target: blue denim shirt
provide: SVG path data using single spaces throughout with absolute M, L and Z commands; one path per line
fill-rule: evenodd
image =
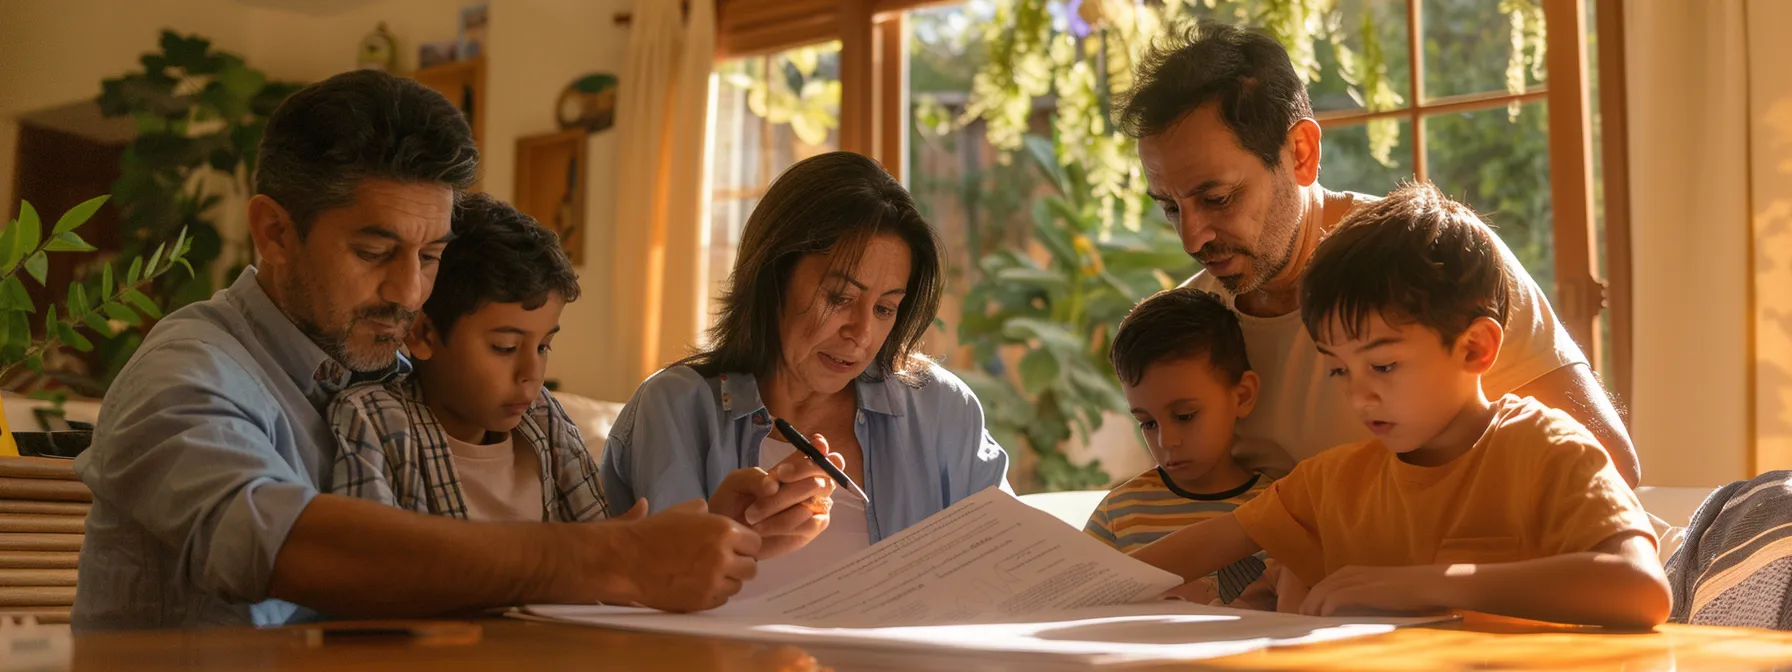
M 76 629 L 273 625 L 318 619 L 314 611 L 266 596 L 275 560 L 290 528 L 313 497 L 327 487 L 337 447 L 322 410 L 354 375 L 327 355 L 292 323 L 258 285 L 255 268 L 249 268 L 229 287 L 208 300 L 174 311 L 153 328 L 104 398 L 92 446 L 74 462 L 76 474 L 91 489 L 94 501 L 87 521 L 72 619 Z
M 1005 476 L 1009 457 L 984 428 L 982 407 L 967 385 L 945 369 L 934 365 L 914 387 L 891 376 L 882 381 L 856 380 L 857 402 L 855 433 L 864 454 L 864 488 L 871 499 L 866 514 L 872 544 L 992 485 L 1011 492 Z M 731 470 L 758 466 L 759 448 L 772 427 L 753 375 L 734 373 L 705 378 L 691 367 L 679 365 L 661 371 L 644 382 L 620 414 L 609 435 L 601 465 L 602 484 L 612 510 L 626 510 L 636 498 L 646 497 L 655 512 L 696 498 L 707 498 Z

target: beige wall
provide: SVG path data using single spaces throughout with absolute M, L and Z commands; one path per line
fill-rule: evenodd
M 107 0 L 0 0 L 0 96 L 0 116 L 11 117 L 26 111 L 42 109 L 99 95 L 101 79 L 136 68 L 139 55 L 156 48 L 162 28 L 203 35 L 221 48 L 239 53 L 248 52 L 250 16 L 258 11 L 227 0 L 156 0 L 152 2 Z

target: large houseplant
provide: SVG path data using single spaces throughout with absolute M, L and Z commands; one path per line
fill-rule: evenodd
M 87 252 L 94 251 L 76 232 L 110 197 L 103 196 L 84 202 L 61 215 L 47 232 L 37 211 L 29 202 L 21 202 L 19 216 L 0 233 L 0 379 L 22 366 L 41 373 L 47 355 L 67 346 L 85 352 L 95 348 L 91 337 L 107 338 L 136 330 L 150 320 L 159 319 L 163 313 L 147 292 L 177 266 L 192 274 L 193 269 L 186 257 L 193 243 L 181 229 L 171 241 L 159 242 L 149 256 L 134 258 L 118 272 L 110 262 L 102 265 L 95 276 L 69 284 L 65 300 L 42 306 L 40 321 L 32 319 L 41 313 L 26 291 L 25 279 L 44 284 L 52 254 L 63 252 Z M 57 453 L 48 435 L 7 431 L 0 452 L 18 454 L 21 448 L 12 441 L 27 445 L 24 453 Z M 4 414 L 0 412 L 0 429 L 4 429 Z
M 190 263 L 198 272 L 157 280 L 152 295 L 165 297 L 170 309 L 206 298 L 216 289 L 214 280 L 249 262 L 248 249 L 227 249 L 219 230 L 220 208 L 229 196 L 246 197 L 268 117 L 299 85 L 271 80 L 235 54 L 217 50 L 204 38 L 163 31 L 158 49 L 140 57 L 141 70 L 102 81 L 98 102 L 104 116 L 131 118 L 139 134 L 125 149 L 120 178 L 112 187 L 113 205 L 119 209 L 123 256 L 145 256 L 157 245 L 184 230 L 191 240 Z M 94 377 L 109 383 L 139 344 L 137 334 L 126 333 L 114 338 L 103 338 L 98 345 L 100 362 Z
M 1012 449 L 1025 443 L 1036 456 L 1035 485 L 1040 490 L 1069 490 L 1105 487 L 1109 480 L 1098 460 L 1078 465 L 1061 447 L 1075 432 L 1086 444 L 1091 433 L 1102 426 L 1104 412 L 1127 410 L 1107 355 L 1113 329 L 1139 299 L 1193 274 L 1195 267 L 1170 226 L 1159 221 L 1135 230 L 1105 228 L 1102 200 L 1093 194 L 1081 164 L 1061 165 L 1054 157 L 1050 139 L 1029 135 L 1026 154 L 1040 170 L 1052 192 L 1034 201 L 1032 237 L 1045 252 L 1037 255 L 1016 249 L 1000 249 L 981 258 L 979 278 L 967 293 L 958 330 L 960 342 L 971 344 L 977 368 L 958 372 L 977 393 L 985 408 L 987 428 L 1000 443 Z M 1007 361 L 1018 351 L 1017 375 L 1009 375 Z

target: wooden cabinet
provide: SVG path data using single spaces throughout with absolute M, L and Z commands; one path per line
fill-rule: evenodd
M 460 108 L 467 119 L 476 145 L 483 155 L 487 148 L 484 133 L 487 91 L 486 62 L 484 56 L 446 63 L 417 70 L 411 75 L 414 79 L 441 93 Z M 480 192 L 482 184 L 476 183 L 471 190 Z
M 582 127 L 564 131 L 518 138 L 516 152 L 514 205 L 560 236 L 564 248 L 575 267 L 583 264 L 583 230 L 585 226 L 587 158 L 588 134 Z

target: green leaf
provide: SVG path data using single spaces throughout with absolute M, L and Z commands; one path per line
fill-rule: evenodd
M 83 317 L 83 322 L 88 329 L 94 332 L 103 338 L 112 338 L 115 334 L 110 325 L 98 312 L 90 312 Z
M 43 361 L 41 355 L 31 355 L 25 358 L 25 363 L 29 370 L 40 373 L 43 371 Z
M 190 277 L 196 277 L 198 275 L 189 262 L 185 258 L 175 259 L 175 262 L 187 270 Z
M 103 300 L 112 296 L 114 288 L 114 279 L 112 267 L 109 262 L 103 265 L 102 277 L 100 287 L 99 297 Z
M 15 243 L 18 257 L 22 258 L 36 249 L 41 239 L 41 222 L 37 212 L 29 202 L 21 201 L 21 210 L 19 218 L 13 227 L 18 231 Z
M 152 278 L 156 276 L 156 269 L 165 248 L 165 243 L 159 245 L 153 253 L 144 267 L 143 272 L 144 277 L 148 278 Z
M 1029 351 L 1021 360 L 1019 366 L 1023 388 L 1030 394 L 1038 394 L 1059 380 L 1060 366 L 1058 358 L 1051 350 L 1042 348 Z
M 97 248 L 83 240 L 73 231 L 56 233 L 45 247 L 45 251 L 56 252 L 87 252 L 96 251 Z
M 45 283 L 47 275 L 47 266 L 48 262 L 46 253 L 42 251 L 38 251 L 30 256 L 24 263 L 25 270 L 41 285 Z
M 1037 339 L 1044 347 L 1057 349 L 1060 355 L 1074 356 L 1084 348 L 1084 340 L 1073 334 L 1063 325 L 1044 320 L 1032 318 L 1014 318 L 1007 321 L 1002 330 L 1003 337 L 1020 342 Z
M 92 343 L 76 331 L 71 324 L 59 321 L 54 324 L 56 332 L 63 343 L 73 346 L 79 351 L 86 352 L 92 349 Z
M 1099 374 L 1087 368 L 1073 368 L 1069 373 L 1070 381 L 1085 394 L 1084 403 L 1108 410 L 1124 413 L 1128 408 L 1128 404 L 1116 381 L 1110 376 Z M 1099 414 L 1095 414 L 1095 422 L 1099 423 L 1100 419 Z
M 72 208 L 59 219 L 53 230 L 53 234 L 60 234 L 72 231 L 88 221 L 92 216 L 111 196 L 103 195 L 84 202 Z
M 142 323 L 139 315 L 122 304 L 109 302 L 103 305 L 101 308 L 108 318 L 114 320 L 124 323 L 131 326 L 138 326 Z
M 998 281 L 1016 285 L 1024 285 L 1053 295 L 1068 294 L 1071 290 L 1071 282 L 1060 275 L 1043 269 L 1024 267 L 1015 267 L 1002 270 L 994 276 Z
M 44 334 L 46 339 L 57 338 L 61 338 L 61 332 L 57 330 L 58 318 L 58 312 L 55 305 L 51 304 L 47 308 L 43 318 Z
M 84 284 L 78 282 L 70 283 L 68 306 L 72 313 L 79 315 L 84 315 L 90 313 L 92 308 L 88 300 Z
M 1070 182 L 1062 166 L 1057 159 L 1052 140 L 1042 136 L 1029 134 L 1024 138 L 1024 143 L 1030 157 L 1034 159 L 1035 165 L 1059 193 L 1067 195 L 1071 193 Z
M 27 314 L 22 312 L 15 312 L 10 314 L 7 327 L 9 332 L 8 343 L 5 354 L 7 359 L 15 361 L 23 355 L 32 340 L 31 329 Z
M 93 343 L 70 325 L 66 323 L 59 323 L 59 332 L 63 334 L 64 341 L 72 345 L 80 352 L 89 352 L 93 350 Z
M 140 277 L 143 259 L 140 257 L 133 259 L 126 276 L 125 283 L 126 287 L 136 285 Z
M 7 276 L 0 285 L 0 289 L 6 292 L 11 310 L 23 313 L 34 313 L 36 309 L 21 280 L 15 275 Z
M 151 299 L 133 287 L 124 291 L 124 299 L 146 315 L 153 319 L 159 319 L 163 316 L 160 310 Z

